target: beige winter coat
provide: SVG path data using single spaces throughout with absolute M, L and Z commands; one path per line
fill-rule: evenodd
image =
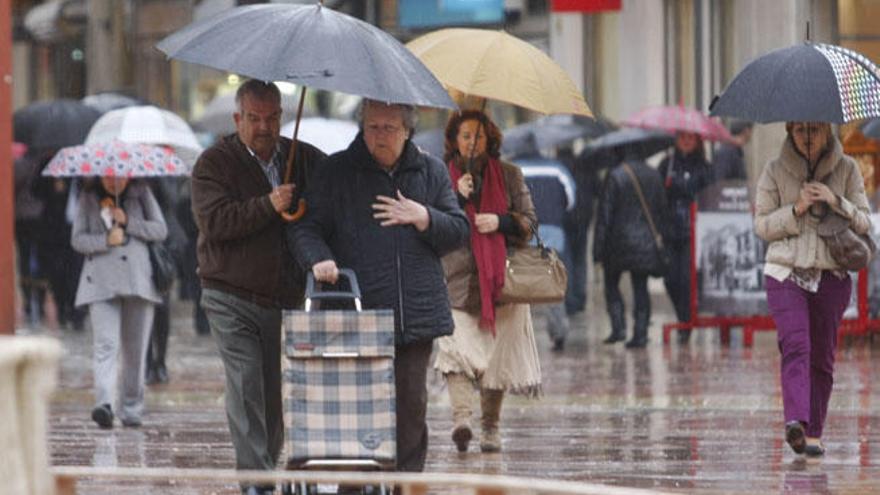
M 799 197 L 801 186 L 807 179 L 808 172 L 806 162 L 796 151 L 790 139 L 785 139 L 779 157 L 766 165 L 757 184 L 755 212 L 755 226 L 757 235 L 770 243 L 766 255 L 766 262 L 791 268 L 839 269 L 816 230 L 819 220 L 808 213 L 796 218 L 793 212 L 793 206 Z M 839 197 L 839 205 L 834 211 L 851 220 L 851 228 L 858 233 L 866 233 L 870 230 L 869 205 L 864 189 L 863 179 L 856 162 L 844 154 L 839 140 L 833 137 L 833 147 L 817 165 L 815 179 L 827 185 Z

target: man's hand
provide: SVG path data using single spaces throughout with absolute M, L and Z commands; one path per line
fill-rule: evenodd
M 295 184 L 282 184 L 274 189 L 269 195 L 270 200 L 275 211 L 279 213 L 286 211 L 291 206 L 293 195 L 295 188 Z
M 377 203 L 372 204 L 374 211 L 373 217 L 381 221 L 380 225 L 384 227 L 396 225 L 401 225 L 412 224 L 420 232 L 424 232 L 429 227 L 430 221 L 430 217 L 427 208 L 421 204 L 417 202 L 404 197 L 398 189 L 397 199 L 380 195 L 376 196 Z
M 337 266 L 334 260 L 326 260 L 313 264 L 312 271 L 316 281 L 329 283 L 333 284 L 337 282 L 339 273 Z
M 480 234 L 486 234 L 496 232 L 499 227 L 499 218 L 497 214 L 491 213 L 480 213 L 475 215 L 475 226 Z
M 117 246 L 122 245 L 125 239 L 125 235 L 124 231 L 121 227 L 115 226 L 108 231 L 107 237 L 107 245 L 113 247 Z
M 468 199 L 473 192 L 474 188 L 473 176 L 469 173 L 460 176 L 457 182 L 457 188 L 462 197 Z

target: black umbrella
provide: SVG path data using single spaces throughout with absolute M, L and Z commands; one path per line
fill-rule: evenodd
M 773 51 L 750 62 L 714 101 L 710 107 L 712 116 L 730 116 L 757 122 L 819 122 L 842 123 L 871 117 L 880 116 L 880 70 L 868 59 L 857 52 L 833 45 L 806 42 L 799 45 Z
M 100 116 L 100 112 L 78 101 L 70 99 L 57 99 L 32 103 L 15 112 L 13 117 L 14 135 L 14 140 L 27 145 L 29 149 L 36 150 L 56 149 L 83 143 L 92 125 Z
M 582 152 L 580 156 L 584 158 L 601 154 L 611 155 L 618 160 L 625 157 L 632 157 L 642 159 L 648 157 L 673 145 L 675 139 L 673 135 L 662 131 L 649 130 L 640 128 L 624 128 L 609 133 L 588 143 Z
M 412 137 L 412 142 L 429 154 L 442 160 L 445 152 L 445 129 L 432 129 L 417 133 Z
M 511 128 L 504 131 L 501 151 L 506 155 L 516 156 L 534 153 L 540 150 L 556 148 L 568 144 L 579 138 L 596 138 L 617 128 L 614 124 L 603 118 L 593 119 L 581 116 L 567 115 L 550 115 L 531 122 L 525 123 Z

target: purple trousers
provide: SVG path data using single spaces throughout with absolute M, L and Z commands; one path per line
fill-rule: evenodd
M 849 275 L 842 280 L 827 270 L 823 275 L 817 293 L 809 293 L 790 280 L 782 282 L 767 276 L 766 285 L 769 309 L 777 327 L 778 344 L 781 355 L 781 377 L 785 422 L 797 420 L 805 424 L 805 434 L 810 437 L 821 437 L 833 384 L 833 372 L 838 328 L 850 299 L 852 284 Z

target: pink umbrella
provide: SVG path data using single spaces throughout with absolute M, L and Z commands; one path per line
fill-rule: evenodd
M 63 177 L 103 176 L 134 178 L 189 175 L 190 168 L 168 147 L 119 141 L 106 142 L 62 148 L 44 169 L 42 176 Z
M 27 147 L 25 144 L 17 142 L 12 142 L 12 151 L 13 159 L 16 160 L 24 155 L 27 151 Z
M 636 113 L 625 120 L 621 125 L 625 126 L 664 131 L 672 133 L 683 132 L 698 134 L 703 140 L 733 142 L 733 138 L 725 127 L 717 121 L 697 110 L 677 105 L 675 106 L 665 106 L 651 107 Z

